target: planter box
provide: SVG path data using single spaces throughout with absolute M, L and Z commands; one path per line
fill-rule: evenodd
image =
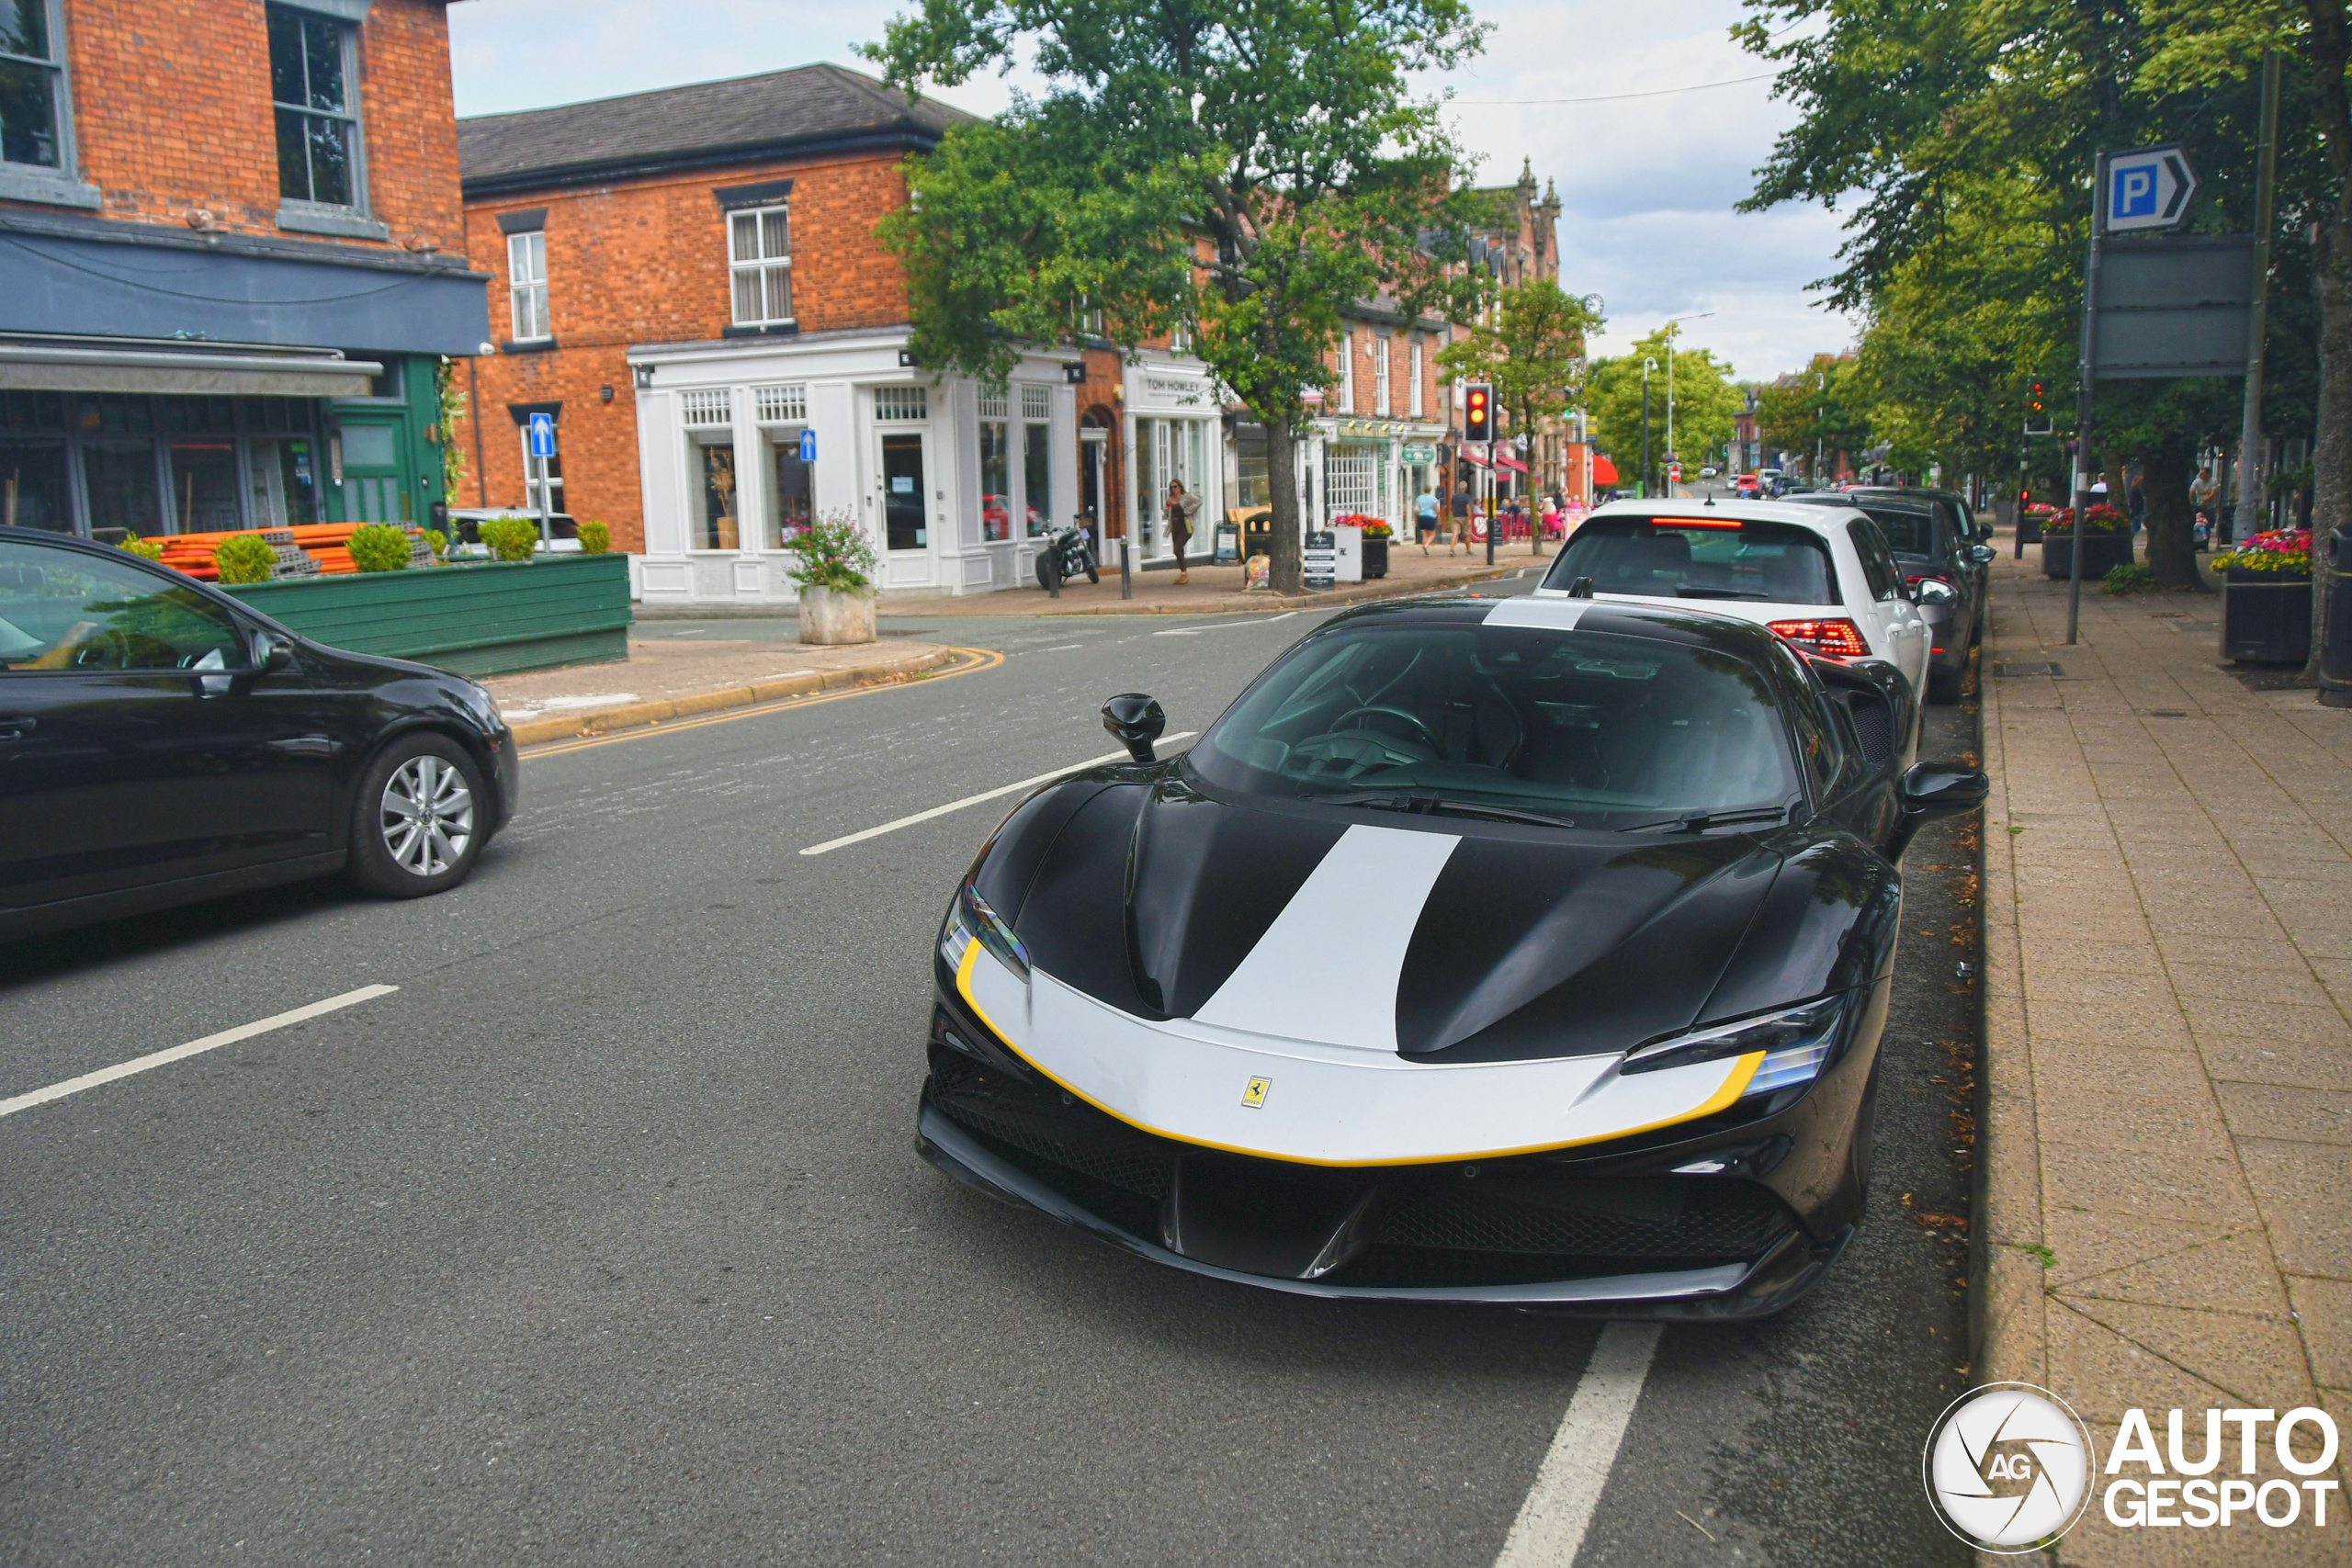
M 2017 525 L 2017 541 L 2021 544 L 2039 543 L 2043 538 L 2042 525 L 2042 514 L 2021 515 Z
M 1385 579 L 1388 570 L 1389 539 L 1366 537 L 1363 542 L 1363 574 L 1365 579 Z
M 805 644 L 833 646 L 869 643 L 876 640 L 876 597 L 872 592 L 841 592 L 813 586 L 800 589 L 798 606 L 798 640 Z
M 2127 532 L 2106 533 L 2089 532 L 2083 536 L 2084 557 L 2081 577 L 2087 582 L 2099 581 L 2113 566 L 2132 564 L 2134 558 L 2132 536 Z M 2064 580 L 2070 577 L 2074 538 L 2071 527 L 2044 533 L 2041 539 L 2043 570 L 2047 579 Z
M 414 660 L 471 677 L 624 660 L 631 618 L 627 555 L 554 555 L 528 562 L 469 564 L 379 573 L 341 574 L 224 586 L 225 591 L 316 641 L 354 651 Z
M 2308 575 L 2229 570 L 2222 596 L 2222 658 L 2238 662 L 2301 665 L 2309 659 L 2312 586 Z

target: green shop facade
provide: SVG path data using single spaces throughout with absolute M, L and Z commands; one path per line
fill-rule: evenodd
M 149 225 L 0 209 L 0 522 L 103 539 L 361 521 L 434 525 L 447 504 L 440 389 L 446 361 L 478 352 L 487 328 L 486 281 L 458 258 L 366 247 L 192 232 Z

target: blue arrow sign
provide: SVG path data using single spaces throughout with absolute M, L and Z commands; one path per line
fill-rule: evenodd
M 551 458 L 557 457 L 557 444 L 555 422 L 552 415 L 544 412 L 537 412 L 529 415 L 527 428 L 529 456 L 536 459 Z
M 2176 143 L 2120 153 L 2109 158 L 2107 188 L 2107 227 L 2109 231 L 2125 232 L 2174 227 L 2182 220 L 2199 182 L 2183 149 Z
M 815 434 L 812 428 L 802 428 L 799 437 L 799 459 L 804 465 L 816 462 L 817 446 Z

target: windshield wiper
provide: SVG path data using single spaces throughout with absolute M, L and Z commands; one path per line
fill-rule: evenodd
M 1742 599 L 1758 597 L 1741 591 L 1699 585 L 1678 584 L 1676 590 L 1677 597 L 1705 599 Z
M 1315 803 L 1425 814 L 1467 816 L 1546 826 L 1575 828 L 1575 819 L 1559 815 L 1428 795 L 1384 792 L 1345 792 L 1305 796 Z
M 1712 828 L 1743 822 L 1777 822 L 1788 815 L 1785 807 L 1769 807 L 1721 811 L 1690 811 L 1672 818 L 1628 827 L 1617 831 L 1629 832 L 1671 829 L 1678 831 L 1699 832 Z

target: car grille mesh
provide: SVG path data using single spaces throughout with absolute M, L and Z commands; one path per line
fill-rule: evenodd
M 1694 1186 L 1690 1200 L 1668 1219 L 1616 1215 L 1468 1192 L 1432 1192 L 1417 1195 L 1389 1215 L 1377 1238 L 1391 1246 L 1462 1251 L 1688 1259 L 1756 1258 L 1788 1232 L 1793 1223 L 1784 1206 L 1769 1191 L 1737 1181 Z
M 1849 702 L 1849 710 L 1866 760 L 1872 766 L 1883 765 L 1894 755 L 1894 719 L 1891 708 L 1882 700 L 1865 699 Z
M 933 1096 L 939 1109 L 962 1125 L 1002 1144 L 1125 1191 L 1156 1201 L 1168 1191 L 1171 1162 L 1169 1157 L 1148 1148 L 1121 1149 L 1055 1137 L 1025 1124 L 1025 1118 L 997 1104 L 984 1108 L 968 1098 L 949 1091 Z

